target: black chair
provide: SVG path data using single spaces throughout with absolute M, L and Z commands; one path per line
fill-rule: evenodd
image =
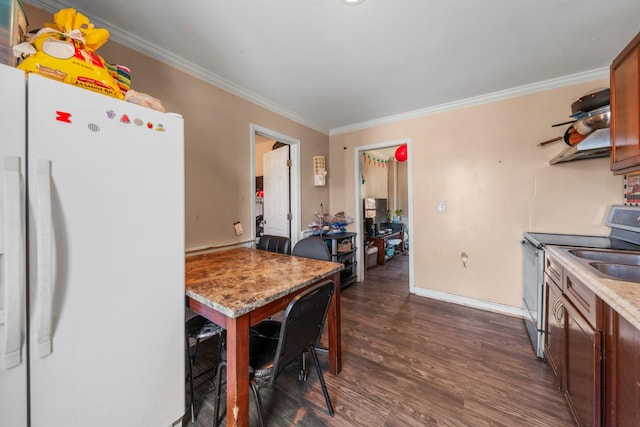
M 297 295 L 287 306 L 282 322 L 271 320 L 261 322 L 252 329 L 250 339 L 250 386 L 257 405 L 260 418 L 261 426 L 265 426 L 263 406 L 260 396 L 260 388 L 272 388 L 277 377 L 285 367 L 295 360 L 300 358 L 305 351 L 309 351 L 312 355 L 329 414 L 333 416 L 334 412 L 315 350 L 316 345 L 320 339 L 334 289 L 334 281 L 326 281 Z M 220 402 L 222 370 L 226 368 L 226 363 L 222 361 L 219 367 L 216 380 L 216 398 L 214 416 L 214 426 L 218 425 L 219 406 Z
M 194 366 L 198 348 L 200 341 L 218 336 L 218 345 L 216 355 L 220 355 L 223 347 L 225 329 L 224 331 L 223 327 L 211 321 L 200 315 L 196 315 L 185 322 L 185 342 L 188 365 L 188 370 L 187 381 L 189 382 L 190 402 L 190 410 L 191 422 L 195 423 L 195 410 L 194 379 L 209 372 L 214 369 L 218 362 L 217 359 L 212 368 L 205 371 L 194 377 Z M 196 341 L 192 351 L 190 341 L 192 339 Z
M 268 235 L 264 235 L 260 237 L 258 242 L 256 246 L 258 250 L 259 249 L 268 251 L 281 253 L 287 255 L 291 255 L 291 242 L 290 238 L 282 236 Z
M 317 236 L 311 236 L 297 242 L 292 251 L 292 255 L 297 256 L 327 261 L 331 261 L 331 253 L 327 245 L 321 237 Z
M 298 242 L 293 249 L 292 255 L 321 260 L 324 261 L 332 261 L 332 256 L 327 244 L 325 243 L 324 239 L 318 236 L 310 236 Z M 301 376 L 306 375 L 306 360 L 303 355 L 301 359 Z M 329 350 L 323 347 L 319 347 L 315 349 L 325 353 Z

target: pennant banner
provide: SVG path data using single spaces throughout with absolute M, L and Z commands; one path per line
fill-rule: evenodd
M 385 167 L 389 164 L 389 160 L 379 159 L 367 153 L 363 153 L 363 161 L 367 162 L 369 165 L 373 165 L 372 164 L 376 167 Z

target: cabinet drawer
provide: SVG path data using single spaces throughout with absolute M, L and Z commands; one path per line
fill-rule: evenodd
M 600 332 L 602 329 L 602 301 L 596 296 L 594 292 L 568 272 L 564 275 L 563 286 L 563 290 L 566 297 L 576 308 L 590 324 L 590 325 Z
M 562 266 L 553 256 L 549 255 L 549 253 L 545 251 L 544 271 L 557 283 L 561 283 L 562 274 L 563 270 Z

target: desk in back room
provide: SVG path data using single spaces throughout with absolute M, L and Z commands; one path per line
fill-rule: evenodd
M 373 242 L 374 246 L 378 247 L 377 260 L 377 265 L 385 265 L 387 258 L 385 249 L 387 241 L 391 239 L 397 239 L 401 240 L 400 247 L 400 252 L 404 252 L 404 228 L 403 229 L 379 236 L 371 237 L 367 237 L 367 241 Z

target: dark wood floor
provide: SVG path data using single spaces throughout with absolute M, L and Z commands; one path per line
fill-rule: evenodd
M 567 408 L 559 391 L 555 388 L 549 366 L 535 358 L 521 319 L 442 302 L 408 294 L 408 256 L 397 256 L 385 266 L 378 266 L 367 271 L 366 280 L 344 289 L 341 296 L 343 351 L 343 369 L 340 375 L 324 374 L 335 411 L 333 418 L 328 415 L 315 371 L 311 369 L 307 383 L 297 381 L 297 368 L 292 366 L 278 378 L 276 390 L 263 392 L 267 423 L 271 426 L 496 426 L 561 427 L 573 425 Z M 205 375 L 197 380 L 197 426 L 211 426 L 213 409 L 212 375 Z M 204 369 L 210 352 L 205 342 L 201 347 L 199 368 Z M 254 404 L 251 399 L 251 424 L 258 425 Z M 319 354 L 321 364 L 326 371 L 327 364 L 326 355 Z

